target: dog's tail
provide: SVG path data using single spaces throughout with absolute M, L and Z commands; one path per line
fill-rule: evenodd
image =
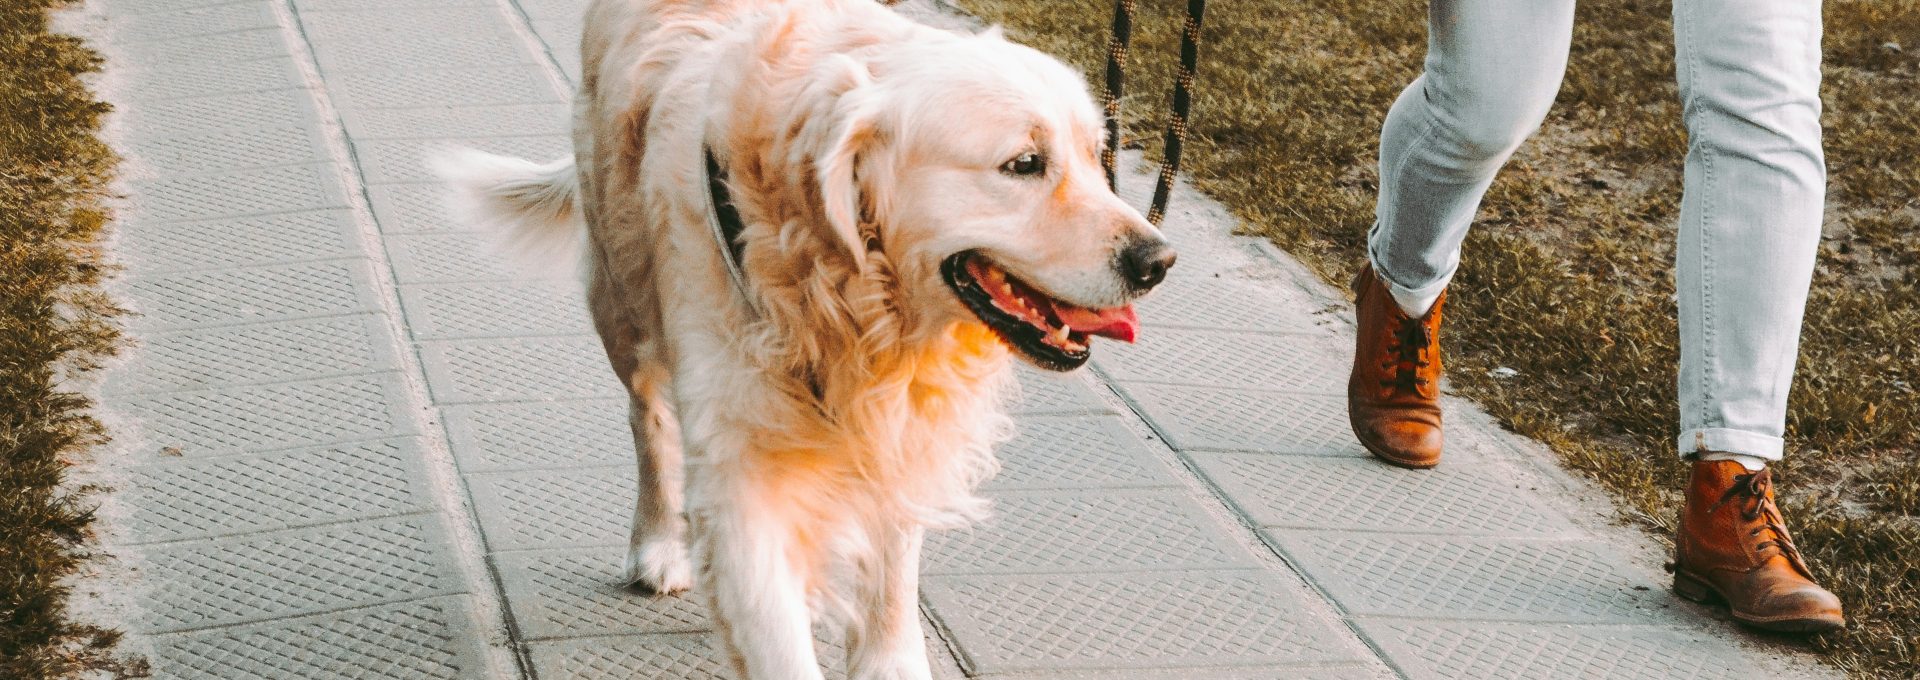
M 431 167 L 450 189 L 448 204 L 456 219 L 488 228 L 501 236 L 499 245 L 504 254 L 524 265 L 546 267 L 577 264 L 584 233 L 580 212 L 580 189 L 574 162 L 571 156 L 543 164 L 517 158 L 495 155 L 471 149 L 456 149 L 440 154 L 431 160 Z

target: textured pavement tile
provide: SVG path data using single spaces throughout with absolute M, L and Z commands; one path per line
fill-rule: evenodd
M 110 27 L 116 43 L 164 40 L 186 35 L 203 35 L 238 32 L 246 29 L 278 27 L 269 1 L 245 1 L 194 7 L 178 7 L 165 11 L 156 11 L 137 14 L 121 14 L 116 12 L 110 20 Z
M 129 327 L 144 330 L 185 329 L 376 312 L 382 308 L 372 292 L 371 273 L 364 260 L 338 260 L 332 261 L 144 276 L 131 280 L 127 287 L 138 315 L 127 322 Z
M 543 163 L 564 156 L 572 156 L 571 140 L 565 136 L 514 136 L 510 137 L 423 139 L 387 139 L 362 141 L 356 144 L 357 154 L 367 181 L 374 184 L 436 181 L 436 177 L 428 165 L 430 157 L 458 148 L 469 148 Z
M 146 170 L 164 175 L 187 175 L 221 173 L 239 170 L 287 165 L 309 165 L 326 162 L 329 157 L 317 132 L 304 127 L 280 127 L 173 136 L 141 141 L 133 150 L 135 157 Z
M 1127 680 L 1398 680 L 1398 676 L 1383 665 L 1340 664 L 1330 665 L 1280 665 L 1233 667 L 1129 668 L 1122 671 L 1067 671 L 1032 673 L 995 674 L 982 677 L 1003 678 L 1010 680 L 1102 680 L 1108 678 L 1123 678 Z
M 496 7 L 499 0 L 295 0 L 298 7 L 304 12 L 392 9 L 397 8 L 442 8 L 465 7 Z
M 137 209 L 134 215 L 143 220 L 200 220 L 247 215 L 280 213 L 314 209 L 347 207 L 342 189 L 332 168 L 326 165 L 304 165 L 255 169 L 203 175 L 181 176 L 132 183 L 129 199 Z
M 142 102 L 136 106 L 117 108 L 114 115 L 124 130 L 137 141 L 131 152 L 136 156 L 143 154 L 145 140 L 183 136 L 229 134 L 233 131 L 313 126 L 317 119 L 307 92 L 294 86 L 283 89 L 227 95 L 219 95 L 160 101 Z
M 564 101 L 541 71 L 531 65 L 458 69 L 425 69 L 414 71 L 347 73 L 329 77 L 326 83 L 340 109 L 412 108 L 451 105 L 490 105 L 552 103 Z
M 562 103 L 486 106 L 440 106 L 412 108 L 343 111 L 343 125 L 356 140 L 420 138 L 473 138 L 507 136 L 566 136 L 571 134 L 572 108 Z
M 634 441 L 627 421 L 628 403 L 626 398 L 494 403 L 450 406 L 442 410 L 445 427 L 461 469 L 468 473 L 517 469 L 635 464 Z
M 321 41 L 316 44 L 316 60 L 322 73 L 328 75 L 357 72 L 390 72 L 421 68 L 532 65 L 537 63 L 516 41 L 507 36 L 492 34 L 440 34 L 422 30 L 356 41 Z
M 923 581 L 923 598 L 949 632 L 967 670 L 974 675 L 1022 671 L 1187 666 L 1245 666 L 1284 663 L 1361 662 L 1369 657 L 1342 627 L 1306 615 L 1298 604 L 1302 594 L 1262 571 L 1205 571 L 1120 574 L 1078 574 L 977 577 L 929 577 Z
M 932 532 L 926 541 L 924 574 L 1067 573 L 1181 569 L 1194 570 L 1257 566 L 1250 554 L 1221 533 L 1216 521 L 1202 513 L 1185 490 L 1105 490 L 1077 492 L 1005 492 L 993 494 L 994 512 L 988 520 L 970 528 Z
M 1625 571 L 1616 548 L 1591 542 L 1266 530 L 1265 534 L 1301 567 L 1309 579 L 1326 589 L 1345 610 L 1353 614 L 1451 619 L 1495 619 L 1515 621 L 1605 622 L 1647 621 L 1674 604 L 1666 593 L 1651 591 L 1639 578 Z
M 532 21 L 533 30 L 541 37 L 553 59 L 574 83 L 579 83 L 582 60 L 579 50 L 581 42 L 582 23 L 576 19 L 554 19 Z
M 1560 511 L 1545 507 L 1525 482 L 1483 466 L 1447 465 L 1428 471 L 1410 472 L 1368 459 L 1201 452 L 1190 455 L 1210 479 L 1253 521 L 1264 526 L 1454 534 L 1537 535 L 1575 533 Z
M 403 234 L 445 232 L 482 232 L 469 238 L 479 239 L 488 237 L 480 225 L 462 223 L 456 220 L 445 203 L 447 191 L 444 185 L 435 183 L 370 185 L 366 189 L 380 231 L 384 234 Z
M 103 387 L 107 393 L 131 393 L 204 389 L 226 386 L 274 383 L 393 370 L 397 365 L 393 342 L 381 317 L 370 314 L 147 334 L 131 357 L 141 370 L 122 373 Z
M 678 634 L 579 639 L 530 644 L 535 669 L 543 677 L 549 676 L 585 680 L 608 680 L 646 677 L 655 678 L 683 678 L 687 680 L 728 680 L 734 676 L 731 669 L 707 633 Z
M 1031 416 L 1017 418 L 1015 438 L 997 448 L 996 453 L 1002 465 L 998 474 L 986 483 L 985 488 L 992 490 L 1054 488 L 1165 486 L 1176 484 L 1167 467 L 1117 416 Z
M 312 211 L 234 217 L 200 221 L 172 222 L 120 223 L 118 233 L 121 260 L 135 276 L 189 270 L 224 269 L 363 257 L 350 211 L 342 210 L 316 210 Z
M 130 16 L 153 13 L 167 13 L 204 8 L 220 5 L 234 4 L 238 2 L 249 2 L 260 3 L 266 0 L 94 0 L 107 12 L 116 16 Z
M 150 546 L 144 550 L 144 578 L 151 588 L 139 594 L 144 606 L 137 628 L 145 632 L 164 632 L 287 617 L 460 592 L 459 573 L 444 554 L 448 539 L 436 515 L 412 515 L 395 518 L 210 540 Z
M 137 70 L 125 74 L 125 96 L 135 100 L 161 100 L 259 92 L 301 87 L 303 82 L 292 58 L 274 57 L 245 60 L 211 60 L 194 63 L 171 64 L 164 68 Z
M 249 680 L 264 678 L 318 678 L 413 679 L 486 677 L 488 672 L 480 650 L 484 634 L 473 625 L 468 601 L 462 597 L 440 597 L 308 617 L 154 637 L 151 662 L 155 677 Z
M 1146 417 L 1173 447 L 1184 450 L 1197 449 L 1251 451 L 1342 456 L 1367 456 L 1365 451 L 1352 437 L 1343 397 L 1203 388 L 1125 382 L 1116 385 L 1143 410 Z
M 1571 680 L 1698 680 L 1766 677 L 1749 663 L 1735 646 L 1706 632 L 1637 627 L 1625 628 L 1568 625 L 1457 623 L 1364 618 L 1357 625 L 1415 680 L 1476 680 L 1488 678 L 1563 678 Z
M 1147 329 L 1142 336 L 1151 338 L 1162 328 L 1188 328 L 1243 331 L 1292 332 L 1318 331 L 1312 316 L 1305 310 L 1290 309 L 1278 303 L 1268 285 L 1262 283 L 1214 278 L 1178 279 L 1158 288 L 1138 304 L 1140 316 Z
M 413 422 L 402 415 L 408 401 L 398 374 L 373 374 L 288 384 L 222 388 L 213 390 L 116 399 L 115 411 L 129 416 L 143 433 L 141 459 L 150 459 L 169 446 L 189 458 L 207 455 L 281 449 L 417 433 Z
M 515 4 L 533 21 L 562 21 L 577 24 L 583 19 L 583 13 L 587 3 L 583 0 L 515 0 Z
M 427 283 L 558 281 L 578 281 L 578 273 L 568 266 L 536 271 L 522 266 L 511 256 L 496 249 L 496 239 L 485 233 L 448 233 L 444 234 L 419 234 L 390 236 L 384 239 L 390 256 L 395 278 L 402 285 Z
M 506 283 L 419 284 L 403 287 L 400 292 L 403 307 L 414 337 L 420 340 L 555 335 L 578 335 L 594 333 L 583 292 L 578 284 L 554 282 L 510 282 Z
M 517 552 L 493 557 L 511 602 L 518 627 L 528 640 L 572 637 L 648 633 L 700 632 L 711 630 L 706 597 L 691 592 L 669 596 L 648 594 L 624 587 L 622 580 L 625 546 L 579 550 Z
M 710 635 L 704 632 L 577 639 L 540 642 L 530 645 L 534 668 L 541 676 L 585 680 L 626 680 L 632 678 L 650 678 L 682 680 L 731 680 L 735 677 L 728 663 Z M 844 653 L 837 643 L 816 639 L 815 648 L 826 678 L 833 680 L 845 678 L 842 661 Z
M 136 542 L 168 541 L 282 529 L 427 511 L 433 510 L 420 461 L 421 453 L 413 439 L 396 438 L 281 451 L 261 455 L 155 462 L 133 468 L 131 483 L 121 491 L 131 537 Z
M 633 510 L 636 497 L 636 471 L 633 464 L 603 467 L 510 472 L 467 475 L 467 479 L 488 547 L 492 551 L 628 545 Z
M 1019 394 L 1009 407 L 1008 412 L 1021 415 L 1084 414 L 1116 413 L 1113 407 L 1098 394 L 1105 391 L 1105 387 L 1095 387 L 1085 372 L 1066 374 L 1047 372 L 1020 365 L 1015 371 L 1020 387 Z
M 359 43 L 379 43 L 394 37 L 424 37 L 458 35 L 512 39 L 512 32 L 506 16 L 497 5 L 491 6 L 382 7 L 362 9 L 323 9 L 302 7 L 301 22 L 315 43 L 348 45 Z M 305 5 L 305 0 L 295 0 L 297 4 Z
M 1101 371 L 1117 381 L 1287 391 L 1344 396 L 1344 379 L 1346 367 L 1325 353 L 1315 337 L 1181 329 L 1157 329 L 1144 333 L 1138 344 L 1103 347 L 1094 361 Z
M 532 338 L 481 339 L 427 342 L 421 347 L 421 358 L 436 402 L 455 403 L 507 400 L 546 400 L 571 398 L 623 396 L 626 392 L 608 367 L 603 347 L 596 336 L 581 335 Z
M 148 63 L 191 64 L 219 61 L 245 61 L 290 55 L 284 32 L 277 26 L 265 26 L 258 28 L 236 32 L 176 36 L 150 41 L 124 44 L 117 47 L 116 51 L 132 56 L 135 65 Z

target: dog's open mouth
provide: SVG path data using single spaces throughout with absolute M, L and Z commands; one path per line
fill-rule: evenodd
M 970 251 L 952 255 L 942 264 L 943 275 L 961 301 L 1005 342 L 1040 367 L 1058 371 L 1073 370 L 1089 360 L 1089 336 L 1096 335 L 1132 343 L 1137 335 L 1139 319 L 1131 305 L 1100 309 L 1085 308 L 1049 296 L 1014 277 L 979 253 Z

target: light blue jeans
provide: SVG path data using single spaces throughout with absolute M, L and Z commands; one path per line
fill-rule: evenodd
M 1717 451 L 1778 460 L 1782 454 L 1785 410 L 1821 225 L 1826 180 L 1819 119 L 1821 8 L 1819 0 L 1674 0 L 1678 76 L 1690 146 L 1686 159 L 1677 258 L 1681 343 L 1679 452 Z M 1369 248 L 1371 260 L 1399 300 L 1429 298 L 1446 286 L 1458 264 L 1465 234 L 1496 171 L 1544 119 L 1565 73 L 1575 0 L 1431 0 L 1426 71 L 1395 102 L 1383 128 L 1380 158 L 1381 188 Z

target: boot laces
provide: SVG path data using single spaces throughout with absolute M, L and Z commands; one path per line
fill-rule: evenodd
M 1388 346 L 1388 355 L 1381 364 L 1384 370 L 1392 372 L 1392 377 L 1381 381 L 1382 386 L 1392 388 L 1398 391 L 1414 391 L 1427 385 L 1429 381 L 1420 375 L 1422 369 L 1430 365 L 1425 357 L 1426 350 L 1432 345 L 1432 338 L 1426 326 L 1418 320 L 1407 318 L 1399 323 L 1393 334 L 1393 343 Z
M 1792 541 L 1776 504 L 1769 494 L 1773 488 L 1770 469 L 1763 469 L 1759 471 L 1737 476 L 1734 483 L 1721 497 L 1709 512 L 1736 500 L 1742 502 L 1741 517 L 1748 522 L 1759 522 L 1747 533 L 1750 539 L 1759 539 L 1763 532 L 1770 532 L 1770 538 L 1759 542 L 1754 547 L 1755 553 L 1776 549 L 1802 571 L 1806 571 L 1800 552 Z

